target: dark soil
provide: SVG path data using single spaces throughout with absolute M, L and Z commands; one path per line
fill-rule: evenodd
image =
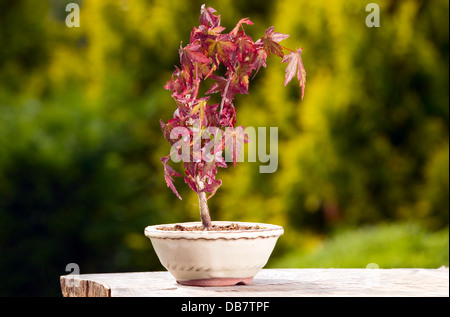
M 261 227 L 257 226 L 247 226 L 234 223 L 227 225 L 213 225 L 212 229 L 208 231 L 230 231 L 247 230 L 262 229 Z M 157 230 L 168 231 L 204 231 L 204 227 L 200 225 L 196 226 L 185 226 L 177 224 L 178 225 L 172 226 L 165 226 L 157 227 Z

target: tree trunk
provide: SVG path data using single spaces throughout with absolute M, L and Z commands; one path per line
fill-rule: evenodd
M 208 206 L 207 201 L 206 193 L 200 191 L 204 189 L 204 184 L 199 175 L 197 175 L 195 180 L 196 180 L 197 189 L 198 193 L 199 201 L 199 205 L 200 213 L 202 224 L 205 230 L 210 230 L 212 229 L 212 225 Z

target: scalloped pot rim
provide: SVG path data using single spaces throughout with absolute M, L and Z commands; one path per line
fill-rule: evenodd
M 197 226 L 201 225 L 201 222 L 191 222 L 167 224 L 152 225 L 145 228 L 145 234 L 148 238 L 171 239 L 193 239 L 191 240 L 202 239 L 212 240 L 219 239 L 254 239 L 259 238 L 280 237 L 284 232 L 283 227 L 277 225 L 261 223 L 230 221 L 213 221 L 212 225 L 225 225 L 236 224 L 246 226 L 257 226 L 261 227 L 257 229 L 222 231 L 182 231 L 158 230 L 157 227 L 172 227 L 176 225 L 191 226 Z

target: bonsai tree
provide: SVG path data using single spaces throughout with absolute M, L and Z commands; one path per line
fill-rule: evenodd
M 177 107 L 172 118 L 167 123 L 160 121 L 163 134 L 173 147 L 170 155 L 160 158 L 163 164 L 166 184 L 178 198 L 182 200 L 173 183 L 173 177 L 184 177 L 185 182 L 198 194 L 201 220 L 204 230 L 212 230 L 211 220 L 207 201 L 216 193 L 222 182 L 216 178 L 218 167 L 226 168 L 227 164 L 223 156 L 224 149 L 229 149 L 235 166 L 240 153 L 241 145 L 249 141 L 242 126 L 235 128 L 236 120 L 236 111 L 233 101 L 236 94 L 248 94 L 250 81 L 266 63 L 267 58 L 275 55 L 282 59 L 281 63 L 287 63 L 285 79 L 285 87 L 296 74 L 301 88 L 301 98 L 303 99 L 305 87 L 306 75 L 301 56 L 302 48 L 294 51 L 282 46 L 280 42 L 290 36 L 273 31 L 274 27 L 267 28 L 264 36 L 255 42 L 244 30 L 244 25 L 253 25 L 250 19 L 246 18 L 240 20 L 231 32 L 225 33 L 225 28 L 220 25 L 220 17 L 213 8 L 201 5 L 200 26 L 194 28 L 191 34 L 189 44 L 179 49 L 180 67 L 176 67 L 171 79 L 164 88 L 171 91 Z M 181 175 L 169 165 L 170 158 L 178 158 L 182 157 L 185 175 Z M 210 102 L 211 95 L 221 93 L 217 103 Z M 199 91 L 205 91 L 204 96 L 199 96 Z

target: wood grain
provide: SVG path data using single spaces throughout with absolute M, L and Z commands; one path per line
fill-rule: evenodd
M 157 297 L 287 297 L 319 296 L 326 297 L 332 296 L 349 297 L 407 297 L 411 296 L 444 297 L 449 297 L 449 271 L 447 267 L 438 269 L 266 269 L 257 274 L 252 284 L 227 287 L 212 287 L 206 288 L 185 286 L 178 284 L 168 272 L 156 272 L 126 273 L 69 275 L 61 276 L 61 285 L 63 297 L 142 297 L 146 296 Z

